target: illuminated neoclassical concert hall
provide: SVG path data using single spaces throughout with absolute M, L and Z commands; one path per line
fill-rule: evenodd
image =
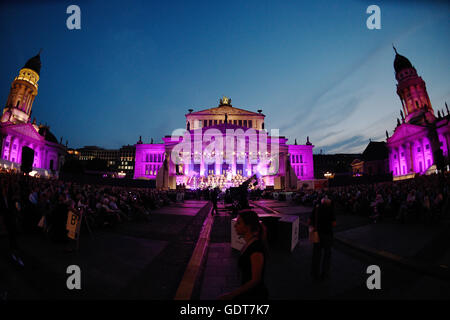
M 176 189 L 178 185 L 191 189 L 215 187 L 225 188 L 238 186 L 254 175 L 258 181 L 257 188 L 273 187 L 278 190 L 296 190 L 300 185 L 310 183 L 314 178 L 313 155 L 313 146 L 307 137 L 305 145 L 287 144 L 288 138 L 279 135 L 271 136 L 265 127 L 265 116 L 260 109 L 255 112 L 233 107 L 229 98 L 224 97 L 219 101 L 219 106 L 195 112 L 191 108 L 186 116 L 185 135 L 171 136 L 165 136 L 160 144 L 145 144 L 140 140 L 136 146 L 135 170 L 134 179 L 156 179 L 156 184 L 158 188 Z M 186 159 L 186 150 L 182 150 L 185 156 L 184 162 L 178 163 L 174 160 L 172 150 L 186 138 L 186 133 L 191 146 Z M 210 132 L 223 137 L 224 142 L 220 149 L 209 150 L 205 137 Z M 196 149 L 194 141 L 200 141 L 201 146 Z M 226 134 L 230 132 L 237 134 L 230 138 Z M 238 141 L 239 132 L 241 137 L 242 145 Z M 216 150 L 220 157 L 216 157 Z

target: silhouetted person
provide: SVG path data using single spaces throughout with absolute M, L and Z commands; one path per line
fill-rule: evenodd
M 54 241 L 67 243 L 68 241 L 66 225 L 67 224 L 68 208 L 65 199 L 63 195 L 58 195 L 58 202 L 54 209 L 53 208 L 51 223 L 52 221 L 52 229 L 51 236 Z
M 217 214 L 217 215 L 219 214 L 218 211 L 217 203 L 218 199 L 217 200 L 218 194 L 218 190 L 219 189 L 215 188 L 211 190 L 210 195 L 213 206 L 212 215 Z
M 312 267 L 311 274 L 314 279 L 320 278 L 324 279 L 328 278 L 331 264 L 331 249 L 333 242 L 333 228 L 336 224 L 336 219 L 334 209 L 334 205 L 330 199 L 328 199 L 326 195 L 322 200 L 320 205 L 315 206 L 310 218 L 310 224 L 315 229 L 317 229 L 319 236 L 319 243 L 313 243 Z M 322 252 L 323 256 L 322 269 L 321 264 Z
M 256 175 L 253 175 L 239 186 L 238 188 L 239 192 L 239 202 L 241 209 L 246 209 L 250 208 L 248 201 L 248 187 L 252 180 L 256 179 Z

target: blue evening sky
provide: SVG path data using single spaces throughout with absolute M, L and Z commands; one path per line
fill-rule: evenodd
M 261 108 L 266 116 L 266 128 L 276 128 L 292 142 L 305 143 L 307 135 L 315 146 L 314 153 L 361 152 L 370 140 L 385 140 L 385 130 L 393 132 L 401 105 L 395 90 L 392 43 L 410 60 L 425 81 L 434 111 L 444 108 L 445 101 L 450 102 L 449 56 L 450 48 L 450 4 L 446 1 L 266 1 L 262 0 L 216 1 L 50 1 L 1 1 L 0 8 L 0 31 L 2 46 L 0 53 L 0 101 L 6 103 L 11 82 L 25 62 L 42 48 L 42 65 L 39 93 L 33 105 L 33 116 L 40 122 L 49 124 L 53 133 L 74 148 L 90 145 L 113 148 L 136 143 L 141 134 L 145 143 L 152 138 L 157 142 L 177 128 L 184 128 L 186 111 L 191 108 L 196 111 L 216 106 L 222 94 L 232 98 L 233 106 L 254 111 Z M 81 30 L 68 30 L 66 26 L 66 7 L 76 3 L 81 9 Z M 366 28 L 367 8 L 371 3 L 381 7 L 381 30 L 370 30 Z

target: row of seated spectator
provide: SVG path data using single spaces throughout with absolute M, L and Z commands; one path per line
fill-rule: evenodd
M 450 173 L 418 176 L 412 179 L 397 181 L 372 184 L 367 184 L 328 188 L 325 190 L 302 190 L 295 193 L 293 197 L 294 201 L 298 204 L 312 206 L 321 196 L 326 191 L 329 196 L 334 202 L 338 213 L 343 212 L 358 215 L 367 216 L 378 220 L 388 217 L 396 220 L 402 223 L 408 222 L 419 222 L 424 223 L 441 221 L 444 216 L 450 216 L 450 210 L 449 198 L 450 188 Z M 262 196 L 265 198 L 270 198 L 270 192 L 265 191 Z
M 1 191 L 7 202 L 15 220 L 15 225 L 21 230 L 28 232 L 44 231 L 45 235 L 57 241 L 66 241 L 66 227 L 68 210 L 83 213 L 89 227 L 94 229 L 111 226 L 128 221 L 148 221 L 151 211 L 176 201 L 176 194 L 154 189 L 143 188 L 139 189 L 135 188 L 103 186 L 99 185 L 80 184 L 53 179 L 39 178 L 32 177 L 8 170 L 0 169 L 0 185 Z

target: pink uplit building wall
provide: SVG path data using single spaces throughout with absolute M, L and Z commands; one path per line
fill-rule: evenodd
M 439 168 L 444 168 L 448 164 L 450 137 L 450 114 L 446 104 L 446 110 L 438 111 L 437 116 L 433 109 L 427 92 L 425 83 L 407 58 L 398 54 L 394 47 L 396 54 L 394 66 L 397 83 L 397 93 L 403 106 L 400 112 L 401 120 L 397 118 L 397 126 L 392 137 L 387 136 L 387 144 L 389 151 L 389 167 L 395 179 L 416 174 L 423 174 L 435 172 Z
M 192 189 L 217 186 L 223 188 L 239 185 L 250 177 L 256 175 L 260 181 L 258 187 L 264 188 L 269 186 L 279 190 L 293 190 L 297 189 L 301 181 L 309 181 L 314 179 L 313 154 L 313 146 L 308 139 L 306 145 L 287 145 L 288 139 L 280 135 L 270 136 L 265 127 L 265 116 L 261 110 L 254 112 L 236 108 L 231 105 L 231 99 L 224 97 L 218 107 L 195 112 L 190 111 L 186 116 L 186 133 L 182 136 L 166 136 L 160 144 L 145 144 L 140 141 L 136 144 L 135 179 L 155 179 L 157 187 L 173 189 L 181 185 Z M 214 151 L 208 150 L 205 137 L 211 132 L 223 137 L 223 145 Z M 183 163 L 177 163 L 173 158 L 173 150 L 184 141 L 189 141 L 189 151 L 183 150 L 184 158 Z M 231 132 L 243 132 L 246 140 L 239 145 L 238 138 L 232 136 L 232 142 L 227 135 Z M 200 140 L 201 146 L 196 145 Z M 231 142 L 232 148 L 228 147 Z
M 34 151 L 33 170 L 42 175 L 56 175 L 60 168 L 65 152 L 65 147 L 59 143 L 48 127 L 43 125 L 37 125 L 35 120 L 31 121 L 31 111 L 33 102 L 38 92 L 38 83 L 41 66 L 40 53 L 34 57 L 28 60 L 12 83 L 8 98 L 0 120 L 1 154 L 0 165 L 6 168 L 14 168 L 19 169 L 22 162 L 22 152 L 24 147 L 29 147 Z

